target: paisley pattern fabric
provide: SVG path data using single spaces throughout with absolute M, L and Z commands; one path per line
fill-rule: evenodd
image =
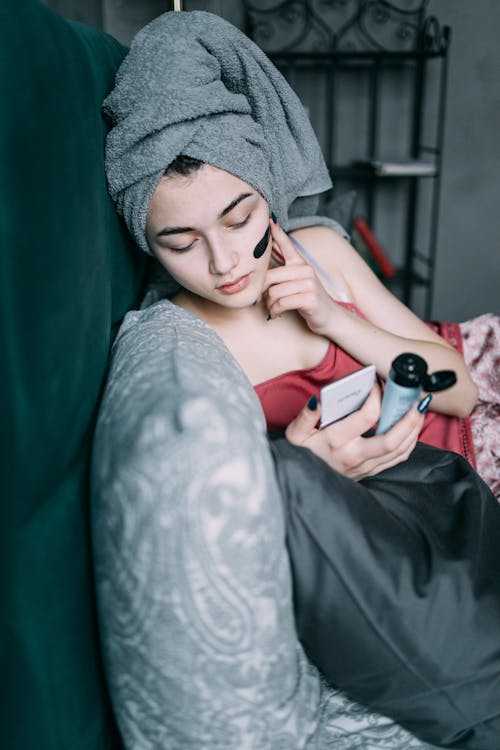
M 292 750 L 303 748 L 346 750 L 422 750 L 428 747 L 388 719 L 369 712 L 325 684 L 316 668 L 308 662 L 296 637 L 293 615 L 290 569 L 286 552 L 283 510 L 266 437 L 264 416 L 250 383 L 215 332 L 196 317 L 164 300 L 146 309 L 128 313 L 115 343 L 94 442 L 92 523 L 100 624 L 106 672 L 115 711 L 126 750 Z

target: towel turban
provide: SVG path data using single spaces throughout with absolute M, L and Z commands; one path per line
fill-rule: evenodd
M 315 213 L 318 205 L 318 194 L 330 188 L 331 182 L 320 148 L 303 106 L 284 78 L 257 45 L 231 24 L 220 17 L 206 12 L 168 12 L 156 18 L 137 34 L 117 74 L 114 88 L 104 102 L 103 108 L 112 125 L 107 138 L 105 160 L 109 191 L 137 244 L 150 254 L 145 235 L 146 215 L 152 195 L 167 167 L 179 154 L 189 156 L 229 172 L 249 184 L 264 197 L 285 229 L 297 226 L 292 217 Z

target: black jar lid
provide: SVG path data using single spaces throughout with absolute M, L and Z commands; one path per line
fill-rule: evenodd
M 455 372 L 451 370 L 443 370 L 441 371 L 437 371 L 431 374 L 426 375 L 422 383 L 423 389 L 428 392 L 436 392 L 444 390 L 454 385 L 457 380 Z

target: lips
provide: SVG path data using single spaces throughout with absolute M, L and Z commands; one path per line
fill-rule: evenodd
M 234 294 L 241 291 L 246 288 L 249 281 L 249 274 L 248 274 L 241 277 L 233 282 L 226 284 L 217 287 L 217 291 L 223 294 Z

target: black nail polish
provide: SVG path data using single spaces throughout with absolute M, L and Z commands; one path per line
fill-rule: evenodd
M 432 399 L 432 395 L 428 394 L 427 396 L 422 399 L 419 403 L 417 408 L 418 410 L 421 414 L 425 414 L 427 411 L 429 407 L 430 403 Z
M 309 400 L 307 405 L 309 410 L 314 411 L 315 411 L 318 405 L 318 399 L 314 394 Z
M 273 222 L 274 223 L 276 224 L 277 223 L 277 219 L 276 216 L 272 210 L 271 213 L 271 218 Z
M 270 321 L 271 319 L 271 315 L 269 312 L 266 318 L 266 321 Z

